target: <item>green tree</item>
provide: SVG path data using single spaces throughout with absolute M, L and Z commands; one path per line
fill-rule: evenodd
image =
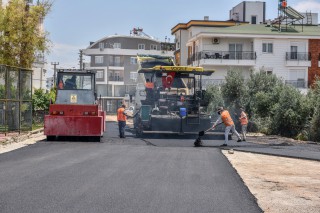
M 307 107 L 304 103 L 307 101 L 307 97 L 305 95 L 301 94 L 299 90 L 291 86 L 284 85 L 286 86 L 281 87 L 279 93 L 279 98 L 272 108 L 271 113 L 272 114 L 271 121 L 271 129 L 273 134 L 278 134 L 291 137 L 296 136 L 302 131 L 308 119 L 308 115 L 309 111 Z
M 34 92 L 32 99 L 32 107 L 33 111 L 40 110 L 48 110 L 50 101 L 50 99 L 52 95 L 51 93 L 43 93 L 45 92 L 41 89 L 36 89 Z
M 219 86 L 211 85 L 213 86 L 208 87 L 206 91 L 205 98 L 205 99 L 209 101 L 208 112 L 211 113 L 215 112 L 218 107 L 220 106 L 224 106 L 224 103 L 221 90 Z
M 250 116 L 258 116 L 264 118 L 270 116 L 271 109 L 273 105 L 277 102 L 278 98 L 279 90 L 283 84 L 281 80 L 277 76 L 273 75 L 266 75 L 265 73 L 257 72 L 251 74 L 249 79 L 247 83 L 248 89 L 248 93 L 246 103 L 246 109 Z
M 313 86 L 313 88 L 309 91 L 308 95 L 309 99 L 310 113 L 310 122 L 308 126 L 307 126 L 310 131 L 309 130 L 310 138 L 311 140 L 320 142 L 320 96 L 320 79 L 317 79 L 317 80 Z
M 244 99 L 246 96 L 247 91 L 246 89 L 244 77 L 241 75 L 239 71 L 235 70 L 232 70 L 228 71 L 226 78 L 225 76 L 226 83 L 222 85 L 221 89 L 224 101 L 226 105 L 226 107 L 232 108 L 236 108 L 237 109 L 244 104 Z
M 35 60 L 36 52 L 43 52 L 47 51 L 49 42 L 47 37 L 47 33 L 41 31 L 40 24 L 50 10 L 52 3 L 48 0 L 39 1 L 36 5 L 29 7 L 25 0 L 11 0 L 5 8 L 1 8 L 0 23 L 0 64 L 6 64 L 6 65 L 30 68 Z

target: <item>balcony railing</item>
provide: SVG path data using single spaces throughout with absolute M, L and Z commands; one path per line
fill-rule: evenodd
M 123 81 L 123 77 L 117 76 L 109 76 L 108 82 L 109 81 Z
M 287 80 L 286 79 L 285 84 L 291 85 L 297 88 L 307 88 L 308 86 L 308 82 L 303 80 Z
M 311 59 L 311 53 L 309 52 L 286 52 L 286 60 L 291 61 L 310 61 Z
M 255 52 L 249 51 L 200 51 L 202 52 L 197 52 L 197 53 L 188 58 L 188 64 L 190 64 L 194 61 L 200 60 L 203 59 L 216 59 L 222 60 L 220 59 L 229 60 L 255 60 L 257 57 Z

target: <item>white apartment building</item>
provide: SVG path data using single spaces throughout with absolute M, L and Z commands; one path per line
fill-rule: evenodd
M 49 92 L 54 86 L 54 78 L 52 77 L 48 77 L 46 80 L 46 91 Z
M 280 29 L 273 25 L 261 24 L 250 24 L 242 22 L 233 22 L 227 21 L 223 22 L 211 21 L 191 21 L 186 24 L 179 24 L 172 28 L 172 33 L 175 37 L 177 49 L 175 53 L 177 62 L 183 65 L 201 66 L 208 70 L 215 70 L 215 73 L 206 81 L 206 85 L 223 83 L 228 70 L 238 70 L 245 78 L 249 78 L 251 71 L 260 71 L 269 74 L 274 73 L 285 82 L 301 89 L 306 90 L 313 81 L 316 75 L 320 75 L 320 65 L 319 61 L 320 53 L 320 27 L 317 25 L 300 26 L 286 25 L 281 25 Z
M 265 2 L 253 1 L 243 1 L 236 6 L 231 9 L 229 13 L 229 19 L 235 21 L 244 22 L 248 22 L 251 24 L 257 24 L 264 23 L 266 20 L 266 4 Z
M 36 59 L 32 66 L 33 73 L 32 77 L 32 81 L 33 91 L 35 90 L 33 89 L 41 89 L 45 90 L 47 89 L 46 84 L 46 75 L 47 71 L 45 68 L 45 59 L 43 54 L 38 54 L 36 57 Z
M 83 50 L 83 54 L 90 57 L 90 63 L 85 64 L 85 68 L 95 70 L 97 71 L 96 79 L 97 91 L 97 95 L 102 96 L 105 101 L 105 110 L 108 112 L 115 112 L 120 103 L 124 100 L 129 104 L 134 97 L 136 86 L 137 71 L 138 67 L 136 55 L 139 54 L 147 54 L 169 56 L 173 56 L 174 48 L 175 44 L 173 43 L 161 42 L 143 33 L 142 29 L 133 29 L 131 36 L 117 35 L 108 36 L 95 42 L 91 42 L 89 47 Z

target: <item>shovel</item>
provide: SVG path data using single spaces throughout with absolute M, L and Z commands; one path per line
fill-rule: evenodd
M 200 131 L 198 134 L 198 137 L 194 143 L 194 146 L 197 147 L 202 146 L 202 144 L 201 137 L 205 135 L 205 133 L 213 129 L 216 129 L 212 127 L 204 131 Z M 221 124 L 222 123 L 220 123 L 215 126 L 215 127 Z

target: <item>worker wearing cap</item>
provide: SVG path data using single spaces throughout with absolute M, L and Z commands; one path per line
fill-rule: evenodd
M 238 138 L 237 142 L 241 142 L 241 138 L 239 134 L 236 130 L 234 124 L 234 123 L 228 111 L 224 109 L 222 108 L 224 107 L 218 107 L 217 112 L 220 116 L 214 124 L 212 128 L 215 128 L 218 124 L 222 123 L 226 126 L 225 131 L 225 141 L 223 145 L 221 146 L 227 146 L 228 138 L 228 137 L 230 130 L 234 133 L 235 133 Z
M 241 125 L 242 129 L 241 128 L 242 132 L 242 135 L 243 141 L 246 141 L 246 135 L 247 131 L 248 119 L 247 115 L 244 111 L 243 107 L 240 107 L 240 111 L 241 111 L 239 120 L 240 120 Z
M 125 138 L 125 129 L 127 117 L 127 114 L 125 112 L 125 106 L 123 103 L 120 108 L 117 111 L 117 118 L 119 129 L 119 134 L 120 138 Z

